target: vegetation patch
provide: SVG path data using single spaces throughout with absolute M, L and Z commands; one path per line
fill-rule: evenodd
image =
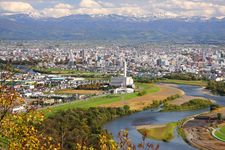
M 144 135 L 149 138 L 156 140 L 160 140 L 166 142 L 167 142 L 171 141 L 174 137 L 174 129 L 176 128 L 177 124 L 176 122 L 172 122 L 164 125 L 151 125 L 153 126 L 149 125 L 150 126 L 137 127 L 139 132 L 143 135 Z
M 184 73 L 178 72 L 180 73 L 171 73 L 167 75 L 164 76 L 164 78 L 171 79 L 185 80 L 192 81 L 202 80 L 206 80 L 207 79 L 199 75 L 192 73 Z
M 198 99 L 192 99 L 194 100 L 190 100 L 189 102 L 184 103 L 180 105 L 176 105 L 165 103 L 164 105 L 164 109 L 161 111 L 179 111 L 194 110 L 205 108 L 211 106 L 213 104 L 210 100 Z
M 67 89 L 63 89 L 65 90 L 60 90 L 53 92 L 56 94 L 82 94 L 86 95 L 93 94 L 102 94 L 103 91 L 99 90 L 79 90 Z
M 37 72 L 47 74 L 53 74 L 68 75 L 76 77 L 94 78 L 107 78 L 112 75 L 108 74 L 103 74 L 95 72 L 80 71 L 74 70 L 65 69 L 57 68 L 47 68 L 33 67 L 32 69 Z
M 206 88 L 210 90 L 214 93 L 216 94 L 225 95 L 225 82 L 223 81 L 218 82 L 214 81 L 209 81 Z
M 164 83 L 179 84 L 189 85 L 200 86 L 205 87 L 207 85 L 207 81 L 201 80 L 184 80 L 170 79 L 166 79 L 164 80 L 160 80 L 157 82 Z
M 152 108 L 156 108 L 163 104 L 167 103 L 168 102 L 172 101 L 181 97 L 179 94 L 174 95 L 170 96 L 163 100 L 153 100 L 153 103 L 150 105 L 143 108 L 143 110 L 151 109 Z
M 225 142 L 225 125 L 223 126 L 216 131 L 214 135 L 219 139 Z
M 185 133 L 182 127 L 184 123 L 189 119 L 187 118 L 185 118 L 177 122 L 177 132 L 179 135 L 180 136 L 181 136 L 184 141 L 188 141 L 186 140 L 186 136 Z

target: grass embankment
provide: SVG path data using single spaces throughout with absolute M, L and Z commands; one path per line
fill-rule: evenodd
M 65 69 L 57 68 L 47 68 L 33 67 L 32 69 L 38 72 L 50 74 L 74 74 L 81 73 L 94 74 L 91 72 L 86 72 L 74 70 Z
M 96 90 L 78 90 L 68 89 L 64 89 L 62 90 L 58 90 L 53 93 L 58 94 L 82 94 L 86 95 L 93 94 L 102 94 L 103 92 L 104 91 Z
M 183 119 L 178 121 L 177 124 L 177 131 L 178 135 L 182 137 L 183 140 L 187 142 L 186 136 L 184 131 L 183 128 L 183 124 L 190 118 L 185 118 Z
M 221 127 L 215 132 L 215 136 L 224 141 L 225 141 L 225 125 Z
M 194 99 L 192 100 L 191 100 L 180 105 L 175 105 L 166 103 L 164 106 L 164 109 L 161 111 L 180 111 L 195 110 L 204 108 L 208 107 L 213 104 L 210 100 L 200 99 Z
M 199 80 L 189 80 L 191 81 L 187 80 L 181 80 L 171 79 L 168 79 L 164 80 L 160 80 L 157 82 L 164 83 L 179 84 L 190 85 L 199 86 L 206 87 L 207 85 L 207 81 Z
M 47 68 L 33 67 L 32 69 L 37 72 L 47 74 L 55 74 L 67 76 L 82 77 L 84 77 L 90 79 L 96 78 L 97 79 L 109 78 L 110 76 L 110 74 L 104 74 L 96 72 L 81 71 L 75 70 L 64 69 L 58 68 Z
M 156 140 L 160 140 L 166 142 L 167 142 L 171 141 L 174 137 L 174 129 L 176 128 L 177 124 L 176 122 L 172 122 L 164 125 L 151 125 L 143 126 L 143 127 L 141 126 L 137 127 L 138 131 L 143 135 L 144 135 L 149 138 Z
M 110 95 L 102 96 L 97 97 L 88 99 L 89 100 L 84 100 L 74 101 L 70 103 L 66 103 L 61 105 L 51 107 L 49 112 L 47 109 L 43 110 L 46 115 L 47 116 L 48 116 L 55 113 L 56 112 L 62 110 L 67 110 L 73 108 L 87 108 L 85 109 L 92 107 L 97 107 L 101 105 L 108 104 L 110 104 L 114 102 L 118 102 L 121 101 L 123 94 L 123 100 L 126 101 L 127 101 L 133 98 L 138 97 L 138 92 L 134 92 L 136 93 L 122 94 L 114 94 Z M 160 88 L 154 85 L 148 84 L 137 84 L 139 89 L 141 90 L 145 90 L 147 94 L 148 93 L 152 93 L 156 92 L 160 90 Z

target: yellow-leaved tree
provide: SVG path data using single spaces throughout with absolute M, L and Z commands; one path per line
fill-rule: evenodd
M 14 113 L 12 111 L 15 106 L 20 106 L 24 104 L 25 103 L 18 92 L 11 86 L 7 84 L 3 84 L 3 80 L 1 80 L 0 89 L 0 149 L 7 150 L 54 150 L 59 149 L 60 145 L 54 142 L 53 138 L 44 136 L 38 129 L 38 126 L 43 122 L 44 116 L 41 112 L 30 109 L 26 109 L 28 110 L 26 112 L 22 112 Z

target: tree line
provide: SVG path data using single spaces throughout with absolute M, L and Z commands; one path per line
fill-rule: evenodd
M 92 147 L 96 149 L 100 149 L 101 144 L 98 136 L 102 134 L 107 135 L 108 140 L 109 142 L 112 137 L 107 132 L 102 129 L 102 125 L 106 122 L 121 116 L 127 115 L 131 113 L 131 111 L 128 106 L 123 106 L 125 107 L 117 108 L 96 108 L 82 109 L 80 108 L 67 110 L 65 111 L 61 111 L 51 116 L 45 120 L 39 130 L 43 130 L 46 136 L 52 136 L 56 143 L 60 143 L 62 147 L 62 149 L 76 149 L 78 143 L 81 147 L 82 146 Z
M 191 73 L 171 73 L 169 74 L 164 76 L 164 78 L 170 79 L 185 80 L 190 80 L 188 81 L 193 80 L 208 80 L 206 78 L 199 75 L 198 75 Z
M 223 81 L 219 81 L 219 82 L 211 80 L 210 81 L 209 80 L 206 88 L 210 90 L 214 93 L 216 94 L 225 95 L 225 82 Z

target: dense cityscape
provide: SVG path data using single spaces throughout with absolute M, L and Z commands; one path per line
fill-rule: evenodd
M 62 42 L 49 43 L 36 41 L 33 48 L 31 44 L 26 45 L 26 44 L 20 42 L 10 43 L 5 42 L 1 48 L 0 53 L 0 62 L 7 64 L 9 61 L 16 69 L 20 71 L 12 76 L 12 80 L 15 81 L 14 87 L 23 97 L 27 99 L 27 103 L 36 107 L 41 107 L 64 102 L 68 102 L 73 100 L 86 99 L 92 95 L 73 94 L 67 95 L 61 95 L 54 92 L 59 90 L 77 88 L 82 85 L 97 84 L 110 85 L 115 84 L 115 86 L 120 87 L 123 82 L 123 78 L 117 77 L 121 74 L 127 74 L 133 77 L 154 79 L 164 77 L 173 73 L 189 73 L 200 78 L 208 80 L 223 81 L 225 80 L 225 50 L 223 46 L 209 45 L 188 45 L 170 44 L 161 46 L 157 44 L 141 44 L 137 46 L 130 46 L 100 45 L 96 46 L 86 45 L 80 45 L 77 47 L 72 41 L 66 44 Z M 127 78 L 126 83 L 131 82 L 130 86 L 134 85 L 132 77 L 130 82 Z M 124 73 L 124 62 L 126 62 L 126 73 Z M 15 108 L 15 110 L 24 109 L 20 107 L 19 108 Z M 96 77 L 95 81 L 89 78 Z M 4 71 L 0 75 L 4 75 Z M 77 74 L 74 77 L 73 73 Z M 106 91 L 102 94 L 108 93 Z M 62 74 L 59 73 L 61 70 Z
M 138 1 L 130 0 L 50 0 L 0 0 L 0 150 L 198 150 L 225 150 L 225 144 L 225 0 L 142 0 Z
M 76 45 L 71 42 L 73 44 L 67 43 L 73 46 L 61 46 L 60 43 L 55 43 L 55 45 L 49 46 L 32 48 L 32 47 L 15 44 L 13 47 L 7 46 L 1 48 L 0 55 L 0 60 L 4 62 L 10 61 L 14 64 L 24 64 L 31 65 L 35 64 L 35 67 L 71 69 L 82 71 L 88 71 L 104 73 L 116 73 L 122 71 L 124 59 L 127 61 L 129 74 L 134 75 L 141 76 L 160 77 L 168 73 L 177 72 L 184 72 L 202 75 L 209 79 L 223 80 L 224 76 L 224 69 L 225 63 L 224 59 L 225 55 L 225 50 L 223 46 L 209 45 L 181 45 L 177 44 L 171 45 L 143 44 L 136 46 L 114 46 L 116 45 L 108 46 L 103 45 L 86 47 L 80 46 L 76 47 Z

